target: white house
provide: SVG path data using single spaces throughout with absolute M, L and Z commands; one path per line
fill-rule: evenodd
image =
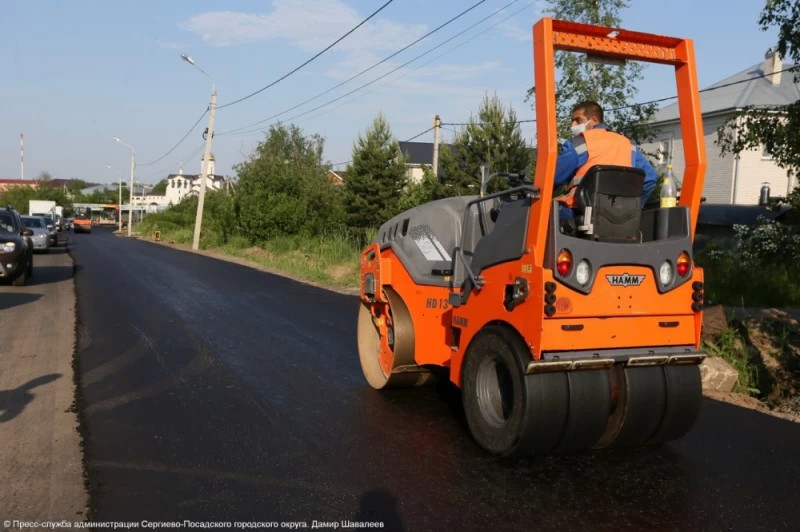
M 162 211 L 170 206 L 178 204 L 187 197 L 199 194 L 201 182 L 201 175 L 183 174 L 182 164 L 177 174 L 170 174 L 167 178 L 167 186 L 164 194 L 147 194 L 133 197 L 133 205 L 146 206 L 148 212 Z M 224 176 L 215 174 L 215 159 L 212 153 L 209 162 L 209 174 L 206 178 L 206 191 L 223 189 L 225 182 Z
M 733 114 L 747 106 L 764 107 L 782 106 L 800 100 L 800 88 L 793 78 L 793 72 L 780 72 L 792 66 L 783 64 L 774 47 L 767 51 L 765 60 L 704 89 L 700 94 L 706 152 L 708 164 L 703 192 L 707 203 L 720 204 L 754 205 L 758 203 L 760 190 L 763 183 L 769 183 L 771 196 L 783 196 L 793 189 L 797 179 L 790 179 L 786 171 L 777 166 L 765 150 L 751 150 L 742 152 L 737 158 L 730 154 L 720 156 L 720 148 L 716 144 L 718 136 L 717 131 Z M 655 115 L 653 125 L 656 136 L 655 142 L 642 144 L 644 151 L 651 153 L 660 152 L 660 162 L 672 161 L 676 176 L 680 180 L 685 165 L 677 104 L 676 103 L 662 109 Z

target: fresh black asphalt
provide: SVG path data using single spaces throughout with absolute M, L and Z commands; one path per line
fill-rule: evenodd
M 380 393 L 369 388 L 361 374 L 356 347 L 357 299 L 242 266 L 144 241 L 117 237 L 109 231 L 97 230 L 90 235 L 73 235 L 69 246 L 75 261 L 79 334 L 77 360 L 93 518 L 102 521 L 286 521 L 301 522 L 382 521 L 388 530 L 796 530 L 800 522 L 800 425 L 707 399 L 695 428 L 681 440 L 658 448 L 508 460 L 489 457 L 474 444 L 467 433 L 458 390 L 447 383 L 428 388 Z

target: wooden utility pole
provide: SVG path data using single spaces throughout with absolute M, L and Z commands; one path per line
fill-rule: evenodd
M 439 115 L 437 114 L 434 118 L 434 137 L 433 148 L 432 169 L 434 176 L 438 176 L 438 169 L 439 147 L 440 130 L 441 122 Z

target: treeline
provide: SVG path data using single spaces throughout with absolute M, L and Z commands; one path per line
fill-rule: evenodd
M 246 161 L 236 166 L 237 179 L 232 193 L 225 191 L 209 192 L 206 197 L 201 242 L 204 246 L 226 245 L 232 237 L 241 237 L 251 244 L 260 244 L 275 238 L 288 236 L 315 237 L 333 234 L 344 234 L 362 243 L 369 239 L 371 231 L 388 219 L 406 209 L 437 199 L 456 195 L 477 194 L 480 186 L 480 164 L 486 164 L 489 172 L 515 172 L 528 170 L 532 164 L 532 149 L 526 146 L 513 110 L 504 106 L 496 97 L 485 97 L 476 116 L 455 136 L 450 149 L 440 149 L 440 176 L 436 177 L 427 167 L 421 182 L 410 182 L 407 176 L 406 158 L 384 117 L 380 114 L 354 144 L 351 164 L 344 173 L 344 184 L 336 184 L 328 178 L 328 166 L 323 160 L 324 139 L 318 135 L 306 135 L 295 125 L 274 124 Z M 190 198 L 163 213 L 146 218 L 144 231 L 156 226 L 163 231 L 173 231 L 193 226 L 197 199 Z

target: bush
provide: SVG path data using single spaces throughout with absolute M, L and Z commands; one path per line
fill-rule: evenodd
M 759 217 L 757 224 L 753 226 L 735 225 L 734 229 L 737 239 L 737 248 L 743 262 L 751 266 L 759 266 L 769 264 L 783 264 L 788 265 L 795 264 L 800 258 L 800 235 L 794 227 L 784 225 L 773 220 L 769 220 Z

